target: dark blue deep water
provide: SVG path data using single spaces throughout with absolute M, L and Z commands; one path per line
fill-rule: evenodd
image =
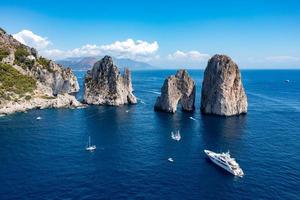
M 243 82 L 248 95 L 249 111 L 247 115 L 227 118 L 200 115 L 200 94 L 203 71 L 189 71 L 197 83 L 197 101 L 195 113 L 184 113 L 180 111 L 173 115 L 153 111 L 153 105 L 165 77 L 176 72 L 175 71 L 133 71 L 133 83 L 136 95 L 140 100 L 138 105 L 117 107 L 91 106 L 85 109 L 62 109 L 34 110 L 0 118 L 0 199 L 159 199 L 300 199 L 300 71 L 250 70 L 242 71 Z M 245 177 L 237 178 L 214 165 L 205 158 L 204 149 L 216 151 L 230 151 L 244 170 Z M 98 149 L 92 153 L 84 151 L 89 134 Z M 182 137 L 180 142 L 172 141 L 169 134 L 173 130 L 180 130 Z M 174 164 L 167 161 L 168 157 L 175 159 Z M 84 74 L 80 72 L 78 75 L 81 82 Z M 36 116 L 41 116 L 43 120 L 37 121 Z M 192 115 L 196 120 L 189 119 Z M 290 83 L 284 83 L 287 78 Z

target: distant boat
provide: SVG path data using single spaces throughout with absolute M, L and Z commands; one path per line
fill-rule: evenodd
M 91 140 L 89 135 L 89 139 L 86 149 L 88 151 L 92 151 L 96 150 L 96 145 L 91 145 Z
M 35 119 L 37 120 L 41 120 L 43 118 L 39 116 Z
M 290 80 L 286 80 L 283 82 L 288 83 L 290 82 Z
M 195 121 L 197 120 L 193 117 L 189 117 L 190 119 Z
M 170 162 L 174 162 L 173 158 L 169 157 L 171 158 L 168 158 L 169 163 Z
M 126 113 L 130 112 L 128 111 L 130 110 L 126 110 Z
M 173 140 L 180 141 L 181 140 L 181 136 L 179 130 L 174 134 L 173 130 L 171 133 L 171 137 Z

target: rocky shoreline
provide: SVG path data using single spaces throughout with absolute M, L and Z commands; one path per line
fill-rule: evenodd
M 70 68 L 64 68 L 60 65 L 52 61 L 38 55 L 38 52 L 34 49 L 22 44 L 4 31 L 3 29 L 0 29 L 0 115 L 4 115 L 11 114 L 15 112 L 23 112 L 27 110 L 37 108 L 41 109 L 48 108 L 72 108 L 82 106 L 82 104 L 70 93 L 79 92 L 79 85 L 76 77 Z
M 56 98 L 50 99 L 46 99 L 38 97 L 32 99 L 28 101 L 14 102 L 9 102 L 4 106 L 0 108 L 0 115 L 7 115 L 12 114 L 16 112 L 24 112 L 32 109 L 36 109 L 57 108 L 79 108 L 83 106 L 83 104 L 77 101 L 75 97 L 71 95 L 67 94 L 62 95 L 58 94 Z

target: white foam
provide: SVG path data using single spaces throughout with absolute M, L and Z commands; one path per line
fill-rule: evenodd
M 189 117 L 190 119 L 195 121 L 197 120 L 193 117 Z

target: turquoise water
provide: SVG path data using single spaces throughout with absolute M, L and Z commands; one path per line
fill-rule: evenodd
M 197 199 L 300 199 L 300 71 L 260 70 L 250 70 L 242 71 L 243 82 L 248 96 L 249 110 L 248 115 L 226 118 L 200 115 L 200 94 L 203 71 L 188 71 L 197 83 L 196 113 L 184 113 L 180 111 L 173 115 L 153 111 L 153 106 L 165 77 L 176 72 L 172 70 L 164 71 L 141 71 L 133 72 L 133 84 L 136 96 L 140 99 L 137 105 L 120 107 L 90 106 L 85 109 L 62 109 L 34 110 L 0 118 L 0 199 Z M 230 151 L 244 170 L 245 177 L 237 178 L 209 162 L 203 152 L 204 148 L 216 151 Z M 97 150 L 92 153 L 84 151 L 89 135 L 93 144 L 97 145 Z M 178 143 L 170 138 L 170 131 L 180 130 L 182 138 Z M 78 72 L 77 74 L 81 83 L 84 73 Z M 166 161 L 170 156 L 174 159 L 173 163 Z M 37 121 L 36 116 L 41 116 L 43 120 Z M 77 95 L 81 99 L 82 91 Z M 290 83 L 284 83 L 287 78 Z

